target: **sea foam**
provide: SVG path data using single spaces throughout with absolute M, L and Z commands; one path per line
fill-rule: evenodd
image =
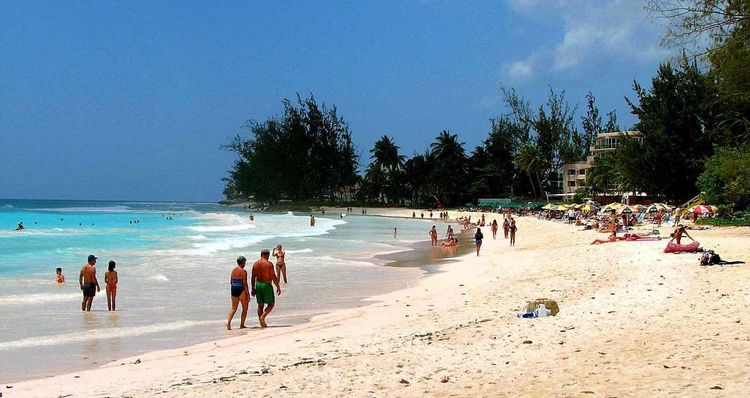
M 138 336 L 155 333 L 179 330 L 201 325 L 213 324 L 222 322 L 224 321 L 181 321 L 140 326 L 109 328 L 92 329 L 87 331 L 67 333 L 48 336 L 41 336 L 26 338 L 10 341 L 0 342 L 0 351 L 22 348 L 49 346 L 92 341 Z

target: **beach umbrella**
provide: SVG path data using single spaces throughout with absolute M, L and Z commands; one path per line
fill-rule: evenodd
M 631 214 L 638 211 L 638 209 L 634 207 L 628 206 L 624 206 L 617 209 L 616 210 L 617 214 Z
M 549 203 L 547 204 L 546 205 L 542 207 L 542 209 L 547 210 L 551 210 L 556 206 L 550 203 Z
M 617 202 L 614 202 L 604 206 L 604 211 L 609 211 L 616 210 L 623 206 L 621 203 Z
M 709 214 L 713 212 L 713 211 L 710 206 L 703 205 L 699 205 L 693 207 L 689 209 L 689 212 L 695 214 Z
M 592 208 L 591 205 L 587 204 L 585 205 L 581 208 L 582 211 L 587 212 L 591 211 Z
M 656 212 L 660 210 L 664 210 L 666 211 L 671 210 L 671 207 L 665 204 L 661 203 L 654 203 L 646 209 L 646 211 L 651 212 Z

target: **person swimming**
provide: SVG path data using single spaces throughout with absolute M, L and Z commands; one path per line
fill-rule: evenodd
M 63 274 L 62 273 L 62 268 L 58 267 L 57 269 L 56 267 L 56 280 L 58 284 L 61 284 L 65 282 L 65 278 Z

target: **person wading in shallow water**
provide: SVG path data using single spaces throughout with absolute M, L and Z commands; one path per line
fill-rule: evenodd
M 267 327 L 266 318 L 274 308 L 275 300 L 272 282 L 276 287 L 276 291 L 277 295 L 281 295 L 278 277 L 274 271 L 273 264 L 269 261 L 270 251 L 264 248 L 261 252 L 261 258 L 253 264 L 252 270 L 251 285 L 252 286 L 251 295 L 256 297 L 258 305 L 257 312 L 261 328 Z
M 90 311 L 94 296 L 100 289 L 96 276 L 96 271 L 95 266 L 97 258 L 93 255 L 89 255 L 87 264 L 80 269 L 79 280 L 80 287 L 83 293 L 82 311 Z
M 281 280 L 283 274 L 283 280 L 286 285 L 287 281 L 287 276 L 285 258 L 285 252 L 281 244 L 278 244 L 273 250 L 272 254 L 276 259 L 276 270 L 277 278 Z
M 239 304 L 242 305 L 240 328 L 246 328 L 245 323 L 248 310 L 249 300 L 249 289 L 247 279 L 247 271 L 244 269 L 246 265 L 246 258 L 240 255 L 237 259 L 237 267 L 234 268 L 230 275 L 231 307 L 228 315 L 227 330 L 231 330 L 231 322 L 237 310 Z

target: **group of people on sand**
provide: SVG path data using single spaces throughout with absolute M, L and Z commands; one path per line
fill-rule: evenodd
M 250 297 L 256 297 L 258 321 L 261 328 L 267 327 L 266 319 L 275 306 L 274 284 L 276 288 L 276 295 L 281 295 L 280 281 L 282 277 L 285 284 L 287 283 L 285 252 L 280 243 L 272 251 L 265 249 L 261 250 L 259 259 L 253 263 L 250 274 L 250 280 L 248 284 L 248 273 L 245 269 L 247 259 L 243 256 L 239 256 L 236 261 L 237 265 L 230 274 L 231 307 L 227 319 L 227 330 L 231 330 L 231 323 L 240 305 L 242 306 L 240 322 L 240 329 L 246 328 L 246 319 Z M 276 265 L 272 264 L 269 259 L 272 254 L 276 259 Z
M 98 258 L 92 254 L 88 256 L 87 262 L 81 269 L 79 275 L 79 283 L 83 296 L 81 307 L 82 311 L 91 311 L 93 300 L 97 292 L 100 292 L 100 286 L 96 274 L 96 263 Z M 109 261 L 108 266 L 108 270 L 104 274 L 105 289 L 107 298 L 108 311 L 116 311 L 116 305 L 117 287 L 119 280 L 117 271 L 115 271 L 116 265 L 116 261 Z M 56 282 L 59 284 L 65 284 L 65 278 L 62 272 L 62 267 L 56 268 Z

